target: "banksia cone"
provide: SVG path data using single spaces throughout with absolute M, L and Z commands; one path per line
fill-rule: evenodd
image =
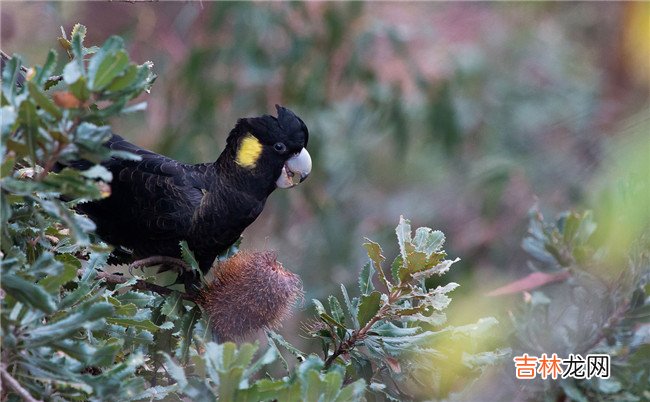
M 291 305 L 303 293 L 299 276 L 284 269 L 282 264 L 278 262 L 276 253 L 272 251 L 261 252 L 241 252 L 215 267 L 215 280 L 201 290 L 198 301 L 210 317 L 210 325 L 219 342 L 242 339 L 258 330 L 277 328 L 285 317 L 289 314 Z

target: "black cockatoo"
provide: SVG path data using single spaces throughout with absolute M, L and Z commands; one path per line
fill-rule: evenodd
M 288 188 L 304 180 L 311 171 L 312 161 L 306 149 L 309 133 L 303 121 L 288 109 L 276 105 L 277 117 L 266 115 L 260 117 L 240 119 L 230 133 L 224 150 L 214 163 L 185 164 L 139 147 L 114 134 L 105 145 L 111 149 L 131 152 L 141 157 L 140 161 L 112 158 L 101 163 L 113 174 L 110 196 L 102 200 L 79 204 L 78 209 L 89 216 L 97 225 L 97 235 L 110 244 L 132 250 L 134 259 L 155 256 L 180 257 L 179 241 L 186 240 L 202 271 L 208 271 L 217 256 L 237 241 L 242 233 L 262 212 L 267 198 L 277 187 Z M 90 167 L 89 162 L 79 161 L 70 165 L 82 169 Z

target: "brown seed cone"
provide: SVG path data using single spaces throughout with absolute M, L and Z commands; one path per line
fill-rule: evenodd
M 273 251 L 248 252 L 242 251 L 213 268 L 215 275 L 214 281 L 202 289 L 198 301 L 210 318 L 210 325 L 219 342 L 242 339 L 261 329 L 273 329 L 278 327 L 283 319 L 288 316 L 291 306 L 302 293 L 301 280 L 297 275 L 283 268 L 282 264 L 277 261 L 277 254 Z

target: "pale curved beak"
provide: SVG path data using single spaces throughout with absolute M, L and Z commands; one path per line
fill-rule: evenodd
M 290 188 L 302 182 L 307 178 L 311 171 L 312 165 L 311 157 L 307 150 L 304 147 L 300 152 L 292 156 L 285 164 L 279 177 L 276 181 L 277 188 Z

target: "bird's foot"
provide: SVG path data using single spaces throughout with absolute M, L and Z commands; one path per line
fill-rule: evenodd
M 166 256 L 152 256 L 145 258 L 134 261 L 129 264 L 129 269 L 130 273 L 134 268 L 143 268 L 156 265 L 162 265 L 168 267 L 175 268 L 180 273 L 191 271 L 191 267 L 182 260 L 177 258 Z

